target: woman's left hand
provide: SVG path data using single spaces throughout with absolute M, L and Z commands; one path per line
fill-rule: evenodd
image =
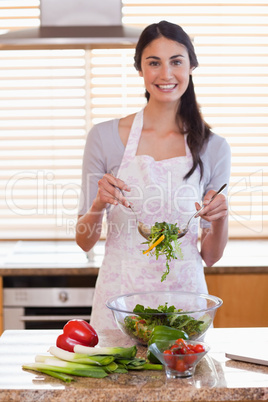
M 209 190 L 205 196 L 204 195 L 203 205 L 210 204 L 205 207 L 202 211 L 201 211 L 199 216 L 203 218 L 205 220 L 211 222 L 224 218 L 228 215 L 228 208 L 227 199 L 225 195 L 223 194 L 218 194 L 213 201 L 209 204 L 209 201 L 210 201 L 213 196 L 213 195 L 217 192 L 213 190 Z M 196 202 L 195 204 L 197 212 L 201 208 L 200 204 Z

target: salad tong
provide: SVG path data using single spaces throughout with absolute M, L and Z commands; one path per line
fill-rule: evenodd
M 147 241 L 149 237 L 151 232 L 151 228 L 146 225 L 138 220 L 137 216 L 133 208 L 129 202 L 129 207 L 135 216 L 137 227 L 140 234 L 141 234 Z M 124 192 L 118 187 L 113 185 L 114 189 L 115 187 L 126 199 Z M 113 177 L 116 177 L 113 172 L 112 170 L 110 173 Z
M 219 194 L 226 188 L 227 184 L 223 184 L 220 188 L 212 197 L 208 203 L 208 204 L 203 205 L 199 210 L 194 213 L 188 221 L 186 225 L 178 234 L 177 238 L 179 239 L 185 236 L 189 230 L 189 226 L 192 219 L 198 215 L 201 211 L 213 201 L 218 194 Z M 148 240 L 151 233 L 151 228 L 141 222 L 138 222 L 138 230 L 141 235 Z
M 199 210 L 194 213 L 188 221 L 184 229 L 179 232 L 178 231 L 178 236 L 177 238 L 179 239 L 185 236 L 189 230 L 189 226 L 192 219 L 198 215 L 201 211 L 213 201 L 218 194 L 219 194 L 226 188 L 227 184 L 225 182 L 220 188 L 212 197 L 208 203 L 208 204 L 203 205 Z M 138 220 L 137 216 L 133 208 L 129 202 L 129 207 L 135 216 L 137 227 L 140 234 L 147 240 L 148 240 L 151 233 L 151 228 L 147 225 L 139 221 Z M 116 186 L 114 186 L 115 188 L 119 190 L 121 194 L 125 197 L 124 193 L 121 189 Z M 115 176 L 111 170 L 111 174 L 114 178 Z
M 208 203 L 208 204 L 203 205 L 199 210 L 194 213 L 188 221 L 186 225 L 183 230 L 178 233 L 178 239 L 184 237 L 188 231 L 189 229 L 189 225 L 192 219 L 197 216 L 200 212 L 214 200 L 216 196 L 222 192 L 227 185 L 228 184 L 223 184 L 220 189 L 214 194 Z

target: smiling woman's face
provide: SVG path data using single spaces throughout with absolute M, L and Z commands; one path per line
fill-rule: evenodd
M 188 52 L 185 46 L 177 42 L 164 37 L 160 37 L 152 41 L 143 51 L 141 61 L 141 70 L 139 73 L 144 79 L 144 83 L 145 87 L 150 94 L 150 100 L 153 99 L 162 102 L 178 102 L 178 101 L 186 90 L 189 82 L 189 76 L 192 72 L 193 68 L 191 68 Z

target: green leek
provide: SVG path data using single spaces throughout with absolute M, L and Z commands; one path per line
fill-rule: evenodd
M 74 379 L 72 376 L 62 373 L 56 372 L 49 370 L 36 370 L 38 369 L 34 370 L 44 374 L 48 375 L 61 380 L 65 382 L 69 383 L 75 380 Z
M 98 355 L 111 355 L 115 357 L 116 359 L 119 358 L 126 358 L 130 359 L 136 356 L 137 350 L 137 349 L 136 345 L 127 348 L 125 347 L 89 347 L 81 345 L 80 346 L 79 344 L 74 346 L 74 352 L 80 354 L 86 354 L 91 356 Z
M 113 362 L 105 366 L 103 366 L 103 368 L 107 373 L 111 373 L 115 371 L 118 367 L 117 363 Z
M 93 365 L 107 365 L 114 361 L 115 357 L 111 355 L 109 356 L 101 356 L 97 355 L 93 356 L 89 356 L 88 354 L 75 353 L 64 350 L 55 346 L 53 346 L 49 348 L 49 352 L 54 356 L 62 360 L 77 363 Z
M 145 359 L 134 357 L 136 358 L 130 359 L 121 359 L 117 361 L 121 363 L 120 364 L 128 370 L 141 370 L 145 369 L 154 370 L 162 370 L 163 368 L 164 367 L 160 364 L 152 364 L 148 363 Z
M 108 375 L 105 370 L 101 367 L 81 364 L 62 361 L 57 361 L 53 359 L 47 359 L 45 363 L 38 363 L 40 362 L 25 364 L 22 367 L 25 369 L 33 370 L 35 371 L 46 370 L 68 374 L 77 376 L 90 377 L 99 378 L 103 378 Z
M 136 357 L 137 349 L 135 345 L 127 348 L 121 347 L 87 347 L 76 344 L 74 352 L 68 352 L 56 347 L 49 348 L 50 355 L 36 355 L 35 359 L 35 363 L 24 364 L 22 367 L 25 369 L 40 372 L 62 380 L 66 382 L 72 381 L 74 379 L 69 375 L 88 377 L 103 378 L 107 376 L 111 373 L 126 373 L 130 370 L 154 369 L 158 370 L 162 369 L 162 365 L 158 364 L 150 364 L 145 359 Z

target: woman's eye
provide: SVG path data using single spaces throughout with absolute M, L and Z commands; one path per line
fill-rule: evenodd
M 181 63 L 181 60 L 173 60 L 173 64 L 176 65 L 181 65 L 182 61 Z
M 152 66 L 157 66 L 160 64 L 156 61 L 151 61 L 149 65 Z

